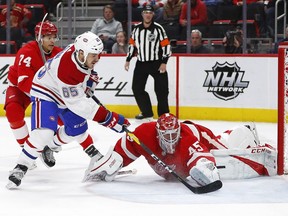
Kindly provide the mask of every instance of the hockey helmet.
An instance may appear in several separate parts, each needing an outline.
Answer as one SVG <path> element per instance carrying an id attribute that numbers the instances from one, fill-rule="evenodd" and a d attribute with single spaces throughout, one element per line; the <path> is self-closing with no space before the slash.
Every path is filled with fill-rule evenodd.
<path id="1" fill-rule="evenodd" d="M 103 50 L 103 43 L 101 39 L 95 34 L 90 31 L 88 31 L 76 37 L 74 44 L 76 52 L 77 54 L 81 49 L 84 53 L 84 62 L 79 61 L 82 63 L 84 63 L 85 62 L 87 57 L 89 53 L 96 54 L 100 54 Z"/>
<path id="2" fill-rule="evenodd" d="M 35 27 L 35 34 L 37 35 L 41 34 L 41 36 L 49 35 L 53 34 L 57 35 L 58 31 L 57 27 L 51 22 L 50 21 L 47 21 L 43 22 L 39 22 Z M 42 24 L 42 28 L 41 26 Z"/>
<path id="3" fill-rule="evenodd" d="M 165 113 L 160 116 L 157 121 L 156 126 L 159 142 L 160 147 L 167 153 L 172 154 L 175 152 L 176 145 L 178 144 L 180 136 L 180 130 L 181 130 L 179 121 L 178 121 L 177 117 L 172 114 L 168 113 Z"/>

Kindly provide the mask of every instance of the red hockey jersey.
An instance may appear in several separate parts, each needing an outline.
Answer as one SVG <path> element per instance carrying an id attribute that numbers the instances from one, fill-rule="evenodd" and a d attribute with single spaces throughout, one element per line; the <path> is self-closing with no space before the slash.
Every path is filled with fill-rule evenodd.
<path id="1" fill-rule="evenodd" d="M 16 86 L 22 91 L 28 94 L 29 94 L 31 87 L 33 78 L 35 74 L 43 65 L 44 64 L 38 44 L 36 41 L 31 41 L 24 46 L 17 52 L 15 60 L 13 65 L 9 67 L 8 79 L 10 83 Z M 53 57 L 63 49 L 55 46 L 52 51 L 49 55 L 45 55 L 46 59 L 46 60 Z"/>
<path id="2" fill-rule="evenodd" d="M 200 158 L 204 157 L 211 161 L 215 163 L 215 159 L 211 153 L 209 149 L 201 140 L 205 141 L 196 129 L 194 124 L 190 124 L 180 123 L 181 127 L 181 132 L 179 142 L 175 150 L 175 154 L 165 154 L 159 144 L 156 128 L 156 122 L 147 122 L 149 123 L 144 123 L 135 129 L 134 134 L 161 160 L 167 165 L 174 170 L 183 177 L 188 177 L 190 169 L 193 167 Z M 149 164 L 156 173 L 166 179 L 174 178 L 173 176 L 152 158 L 140 145 L 135 142 L 127 135 L 120 139 L 116 144 L 114 150 L 120 154 L 123 158 L 123 167 L 128 165 L 142 155 L 143 155 Z M 215 138 L 212 132 L 208 128 L 209 132 L 209 135 L 211 135 Z M 208 129 L 203 127 L 203 131 L 204 130 Z M 207 145 L 209 145 L 207 141 Z"/>

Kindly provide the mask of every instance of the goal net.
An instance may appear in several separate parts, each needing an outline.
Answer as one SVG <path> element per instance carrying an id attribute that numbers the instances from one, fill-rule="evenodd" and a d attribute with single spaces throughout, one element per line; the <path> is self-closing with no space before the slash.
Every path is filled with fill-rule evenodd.
<path id="1" fill-rule="evenodd" d="M 288 114 L 288 43 L 280 43 L 278 50 L 278 137 L 277 143 L 278 153 L 278 161 L 277 159 L 278 167 L 278 174 L 280 175 L 284 174 L 288 174 L 288 130 L 287 126 Z"/>

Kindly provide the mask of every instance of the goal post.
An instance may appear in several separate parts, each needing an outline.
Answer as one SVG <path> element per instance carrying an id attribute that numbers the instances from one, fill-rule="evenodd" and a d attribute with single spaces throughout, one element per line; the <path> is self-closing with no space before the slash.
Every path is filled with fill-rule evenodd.
<path id="1" fill-rule="evenodd" d="M 288 174 L 288 140 L 287 133 L 288 133 L 287 129 L 288 99 L 288 42 L 284 43 L 281 43 L 278 48 L 278 112 L 277 135 L 277 148 L 278 152 L 277 165 L 277 173 L 280 175 L 284 174 Z"/>

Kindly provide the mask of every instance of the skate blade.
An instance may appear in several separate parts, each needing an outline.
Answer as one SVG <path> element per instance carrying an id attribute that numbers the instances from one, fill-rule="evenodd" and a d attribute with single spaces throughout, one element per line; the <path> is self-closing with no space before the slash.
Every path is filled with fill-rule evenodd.
<path id="1" fill-rule="evenodd" d="M 45 162 L 41 154 L 38 158 L 40 158 L 40 159 L 42 162 L 46 167 L 49 168 L 49 169 L 52 168 L 53 166 L 50 166 L 46 163 Z M 38 166 L 35 163 L 36 167 Z M 54 166 L 55 166 L 55 165 Z"/>
<path id="2" fill-rule="evenodd" d="M 10 190 L 13 189 L 17 188 L 18 186 L 13 182 L 11 181 L 10 180 L 6 186 L 6 188 Z"/>

